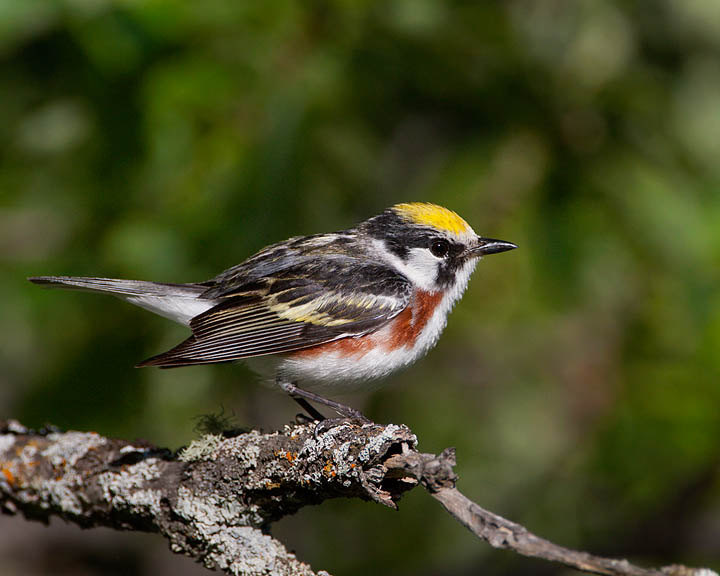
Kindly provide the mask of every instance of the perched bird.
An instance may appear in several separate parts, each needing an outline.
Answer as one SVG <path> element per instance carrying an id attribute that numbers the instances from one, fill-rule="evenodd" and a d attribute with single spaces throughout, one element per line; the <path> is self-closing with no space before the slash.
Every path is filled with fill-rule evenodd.
<path id="1" fill-rule="evenodd" d="M 363 417 L 357 410 L 318 394 L 361 386 L 364 382 L 385 376 L 425 355 L 438 340 L 453 305 L 459 300 L 480 257 L 517 248 L 513 243 L 478 236 L 460 216 L 448 209 L 428 203 L 405 203 L 396 205 L 350 229 L 332 233 L 295 237 L 266 247 L 243 262 L 205 282 L 182 284 L 86 277 L 46 276 L 28 278 L 32 283 L 108 293 L 190 327 L 193 335 L 172 349 L 142 362 L 138 366 L 172 367 L 246 360 L 261 374 L 274 377 L 276 383 L 316 419 L 323 417 L 308 401 L 324 404 L 346 417 Z"/>

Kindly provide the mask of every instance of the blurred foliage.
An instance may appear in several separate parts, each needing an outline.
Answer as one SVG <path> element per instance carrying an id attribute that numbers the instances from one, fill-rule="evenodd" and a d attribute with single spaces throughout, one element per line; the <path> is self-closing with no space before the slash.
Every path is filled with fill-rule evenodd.
<path id="1" fill-rule="evenodd" d="M 720 565 L 720 71 L 720 3 L 709 0 L 510 0 L 506 2 L 443 2 L 436 0 L 265 2 L 146 0 L 0 0 L 0 416 L 151 440 L 176 447 L 192 438 L 195 416 L 225 409 L 245 425 L 279 426 L 297 411 L 285 397 L 258 385 L 243 366 L 135 371 L 133 364 L 178 342 L 185 330 L 111 298 L 39 290 L 24 281 L 33 274 L 99 275 L 172 281 L 203 281 L 274 240 L 349 226 L 399 200 L 430 200 L 458 210 L 478 232 L 518 243 L 522 250 L 483 261 L 436 350 L 381 391 L 352 401 L 377 420 L 409 423 L 428 452 L 457 445 L 461 488 L 480 503 L 565 544 L 649 562 Z M 302 558 L 338 574 L 489 574 L 559 571 L 483 547 L 419 492 L 408 497 L 399 515 L 362 503 L 335 502 L 302 512 L 275 529 Z M 50 573 L 31 567 L 38 541 L 18 547 L 17 574 Z M 155 560 L 137 572 L 170 572 Z"/>

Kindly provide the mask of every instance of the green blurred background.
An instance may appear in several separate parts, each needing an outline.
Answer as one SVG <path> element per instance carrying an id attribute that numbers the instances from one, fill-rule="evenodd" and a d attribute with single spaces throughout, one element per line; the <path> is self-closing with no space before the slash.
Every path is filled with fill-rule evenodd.
<path id="1" fill-rule="evenodd" d="M 39 274 L 95 275 L 183 282 L 204 280 L 269 243 L 288 237 L 348 227 L 398 201 L 429 200 L 457 210 L 481 234 L 517 242 L 522 249 L 483 260 L 436 350 L 376 393 L 346 399 L 380 422 L 406 422 L 418 435 L 424 452 L 457 446 L 460 488 L 479 503 L 566 545 L 654 564 L 684 563 L 720 567 L 720 4 L 714 0 L 440 2 L 436 0 L 269 2 L 218 1 L 0 0 L 0 418 L 14 417 L 29 425 L 53 424 L 178 447 L 192 439 L 197 415 L 223 409 L 242 425 L 278 428 L 298 412 L 292 401 L 260 385 L 243 365 L 135 371 L 134 363 L 169 347 L 185 336 L 185 329 L 111 298 L 35 288 L 24 277 Z M 273 531 L 305 560 L 339 575 L 561 574 L 561 569 L 492 550 L 469 535 L 420 490 L 406 497 L 398 514 L 364 502 L 330 502 L 279 523 Z M 48 528 L 0 517 L 2 574 L 202 574 L 192 561 L 171 555 L 161 537 L 75 529 L 56 521 Z"/>

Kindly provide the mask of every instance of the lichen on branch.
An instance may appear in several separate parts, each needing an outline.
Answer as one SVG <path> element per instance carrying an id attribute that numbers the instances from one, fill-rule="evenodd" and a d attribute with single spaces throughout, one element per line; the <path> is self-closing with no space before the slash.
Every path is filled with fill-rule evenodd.
<path id="1" fill-rule="evenodd" d="M 31 431 L 14 421 L 0 422 L 0 511 L 45 521 L 55 515 L 85 527 L 100 526 L 161 533 L 169 540 L 172 551 L 196 558 L 208 567 L 236 575 L 310 576 L 316 573 L 267 533 L 271 524 L 303 507 L 337 497 L 358 497 L 394 508 L 404 492 L 421 484 L 456 520 L 493 547 L 508 549 L 523 555 L 558 562 L 586 572 L 623 576 L 718 576 L 713 571 L 674 565 L 659 569 L 646 569 L 620 559 L 603 558 L 563 547 L 536 536 L 522 526 L 480 507 L 456 489 L 455 450 L 447 449 L 438 455 L 421 453 L 416 450 L 417 439 L 406 426 L 343 422 L 337 425 L 316 427 L 315 423 L 290 425 L 269 434 L 251 430 L 228 438 L 221 434 L 207 435 L 176 453 L 144 443 L 105 438 L 93 432 L 64 432 L 54 429 Z"/>
<path id="2" fill-rule="evenodd" d="M 238 574 L 313 574 L 312 570 L 266 533 L 269 525 L 303 506 L 336 497 L 358 497 L 394 507 L 401 494 L 415 483 L 384 481 L 383 461 L 408 446 L 415 446 L 416 439 L 406 427 L 342 424 L 317 435 L 314 424 L 286 426 L 283 430 L 265 434 L 253 431 L 229 438 L 211 435 L 194 442 L 177 454 L 142 443 L 105 438 L 92 432 L 30 431 L 13 421 L 0 427 L 0 504 L 5 512 L 21 511 L 28 518 L 46 520 L 53 514 L 86 527 L 99 526 L 158 532 L 168 537 L 172 549 L 200 559 L 207 567 Z"/>

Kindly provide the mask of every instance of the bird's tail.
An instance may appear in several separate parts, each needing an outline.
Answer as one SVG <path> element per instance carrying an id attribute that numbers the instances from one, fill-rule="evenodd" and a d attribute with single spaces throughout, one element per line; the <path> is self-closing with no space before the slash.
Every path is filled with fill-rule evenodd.
<path id="1" fill-rule="evenodd" d="M 28 277 L 29 282 L 48 287 L 55 287 L 109 293 L 120 295 L 135 296 L 156 295 L 160 296 L 177 295 L 192 295 L 197 296 L 208 288 L 198 284 L 179 284 L 161 283 L 145 281 L 90 277 L 52 276 Z"/>
<path id="2" fill-rule="evenodd" d="M 27 278 L 32 283 L 48 287 L 55 287 L 111 294 L 158 314 L 184 324 L 189 324 L 190 319 L 214 306 L 216 302 L 200 297 L 208 287 L 202 284 L 178 284 L 131 280 L 90 277 L 50 276 L 39 276 Z"/>

